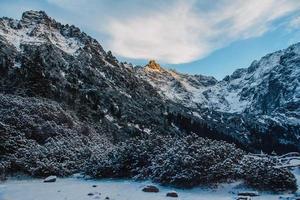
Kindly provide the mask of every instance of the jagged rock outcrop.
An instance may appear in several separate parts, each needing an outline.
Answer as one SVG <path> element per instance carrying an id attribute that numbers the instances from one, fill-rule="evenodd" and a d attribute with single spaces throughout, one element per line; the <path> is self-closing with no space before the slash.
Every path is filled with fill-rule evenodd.
<path id="1" fill-rule="evenodd" d="M 148 64 L 145 66 L 151 69 L 152 70 L 160 71 L 161 69 L 160 65 L 158 63 L 157 64 L 155 60 L 150 60 Z"/>

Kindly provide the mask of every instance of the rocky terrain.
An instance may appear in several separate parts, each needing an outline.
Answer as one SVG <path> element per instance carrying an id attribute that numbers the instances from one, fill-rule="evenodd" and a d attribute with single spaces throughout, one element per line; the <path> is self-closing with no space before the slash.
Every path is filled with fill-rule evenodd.
<path id="1" fill-rule="evenodd" d="M 119 62 L 110 51 L 106 52 L 97 41 L 72 25 L 64 25 L 47 16 L 44 11 L 28 11 L 23 13 L 21 20 L 0 17 L 0 173 L 3 177 L 8 173 L 21 172 L 34 176 L 45 176 L 52 175 L 65 176 L 81 171 L 96 177 L 128 177 L 140 179 L 149 178 L 159 182 L 178 186 L 189 187 L 201 184 L 215 184 L 226 181 L 242 179 L 251 186 L 262 189 L 279 190 L 296 190 L 296 180 L 287 168 L 277 169 L 274 160 L 247 159 L 247 151 L 257 152 L 261 150 L 280 153 L 299 149 L 299 43 L 285 50 L 271 54 L 254 63 L 247 69 L 239 70 L 221 81 L 201 75 L 186 75 L 162 68 L 154 60 L 144 67 L 134 67 L 130 64 Z M 254 171 L 258 176 L 253 176 Z"/>

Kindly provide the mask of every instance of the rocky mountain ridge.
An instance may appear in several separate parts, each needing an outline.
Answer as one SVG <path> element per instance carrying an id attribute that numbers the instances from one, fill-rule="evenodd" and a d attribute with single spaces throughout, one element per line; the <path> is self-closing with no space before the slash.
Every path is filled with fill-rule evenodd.
<path id="1" fill-rule="evenodd" d="M 236 70 L 232 75 L 226 76 L 223 80 L 218 81 L 212 77 L 195 75 L 182 74 L 175 71 L 161 68 L 159 72 L 155 71 L 148 67 L 140 68 L 136 68 L 137 76 L 149 82 L 152 86 L 158 90 L 162 97 L 185 106 L 193 110 L 193 115 L 213 126 L 224 130 L 229 129 L 232 135 L 236 135 L 240 140 L 251 141 L 252 132 L 258 132 L 274 134 L 274 137 L 281 137 L 280 142 L 288 144 L 299 144 L 300 108 L 300 83 L 300 50 L 300 43 L 293 45 L 286 49 L 269 54 L 265 56 L 258 61 L 254 61 L 249 68 L 241 69 Z M 227 119 L 229 118 L 236 119 L 232 121 Z"/>
<path id="2" fill-rule="evenodd" d="M 163 102 L 153 89 L 144 81 L 136 78 L 132 72 L 132 68 L 126 64 L 120 63 L 112 56 L 111 52 L 105 52 L 99 43 L 75 27 L 67 25 L 62 25 L 49 17 L 43 12 L 28 11 L 24 13 L 20 21 L 5 18 L 1 19 L 2 26 L 0 30 L 2 55 L 1 70 L 1 91 L 5 93 L 10 93 L 25 96 L 35 96 L 52 99 L 61 103 L 79 112 L 82 117 L 97 121 L 104 118 L 109 121 L 125 121 L 125 117 L 141 120 L 141 117 L 137 118 L 140 112 L 136 104 L 140 105 L 144 102 L 150 106 L 151 110 L 147 111 L 151 115 L 155 113 L 156 108 L 161 116 Z M 128 114 L 122 113 L 122 106 L 127 100 L 131 102 L 123 110 L 133 108 Z M 134 130 L 137 126 L 133 119 L 130 119 Z M 116 115 L 123 120 L 117 119 L 111 115 Z M 148 122 L 156 118 L 152 116 Z M 147 105 L 142 109 L 147 110 Z M 145 118 L 147 114 L 143 112 Z"/>
<path id="3" fill-rule="evenodd" d="M 285 50 L 279 51 L 265 56 L 259 61 L 254 61 L 249 68 L 239 69 L 235 71 L 232 75 L 226 76 L 223 80 L 218 81 L 213 77 L 198 75 L 181 74 L 173 70 L 168 70 L 161 67 L 159 73 L 148 65 L 143 68 L 137 68 L 137 72 L 138 76 L 146 80 L 161 92 L 162 96 L 187 106 L 201 109 L 206 108 L 222 112 L 231 113 L 253 113 L 259 115 L 269 115 L 276 111 L 280 111 L 279 107 L 293 107 L 297 109 L 291 111 L 288 116 L 284 116 L 287 122 L 292 123 L 299 124 L 299 92 L 300 88 L 298 79 L 300 71 L 298 66 L 300 43 L 298 43 Z M 270 99 L 268 104 L 266 97 L 263 95 L 268 95 Z M 277 91 L 271 91 L 278 89 Z"/>

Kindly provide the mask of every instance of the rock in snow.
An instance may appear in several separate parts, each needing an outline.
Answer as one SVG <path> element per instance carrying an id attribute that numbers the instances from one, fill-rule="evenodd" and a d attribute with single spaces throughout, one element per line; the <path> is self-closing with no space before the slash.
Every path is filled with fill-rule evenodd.
<path id="1" fill-rule="evenodd" d="M 245 196 L 241 196 L 243 197 L 238 197 L 234 200 L 251 200 L 251 197 Z"/>
<path id="2" fill-rule="evenodd" d="M 240 192 L 239 191 L 238 196 L 247 196 L 252 197 L 259 196 L 259 193 L 255 191 L 246 191 L 244 192 Z"/>
<path id="3" fill-rule="evenodd" d="M 177 192 L 173 191 L 169 192 L 165 195 L 168 197 L 178 197 L 178 196 Z"/>
<path id="4" fill-rule="evenodd" d="M 45 183 L 54 182 L 56 181 L 57 177 L 55 176 L 50 176 L 44 179 L 44 181 Z"/>
<path id="5" fill-rule="evenodd" d="M 159 190 L 156 186 L 152 185 L 147 185 L 149 186 L 145 186 L 142 190 L 144 192 L 152 192 L 156 193 L 160 191 Z"/>

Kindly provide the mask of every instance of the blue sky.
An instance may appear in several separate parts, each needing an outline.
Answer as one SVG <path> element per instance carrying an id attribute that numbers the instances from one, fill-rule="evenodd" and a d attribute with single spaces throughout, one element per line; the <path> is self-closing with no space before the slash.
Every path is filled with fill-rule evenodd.
<path id="1" fill-rule="evenodd" d="M 122 61 L 128 61 L 138 65 L 145 65 L 149 59 L 155 59 L 164 66 L 186 73 L 212 75 L 219 79 L 231 73 L 238 68 L 249 66 L 252 61 L 261 57 L 268 53 L 285 48 L 292 44 L 300 41 L 300 0 L 215 0 L 130 0 L 0 0 L 0 15 L 19 19 L 23 11 L 30 10 L 44 10 L 50 16 L 63 23 L 74 24 L 98 40 L 106 50 L 111 50 Z"/>

